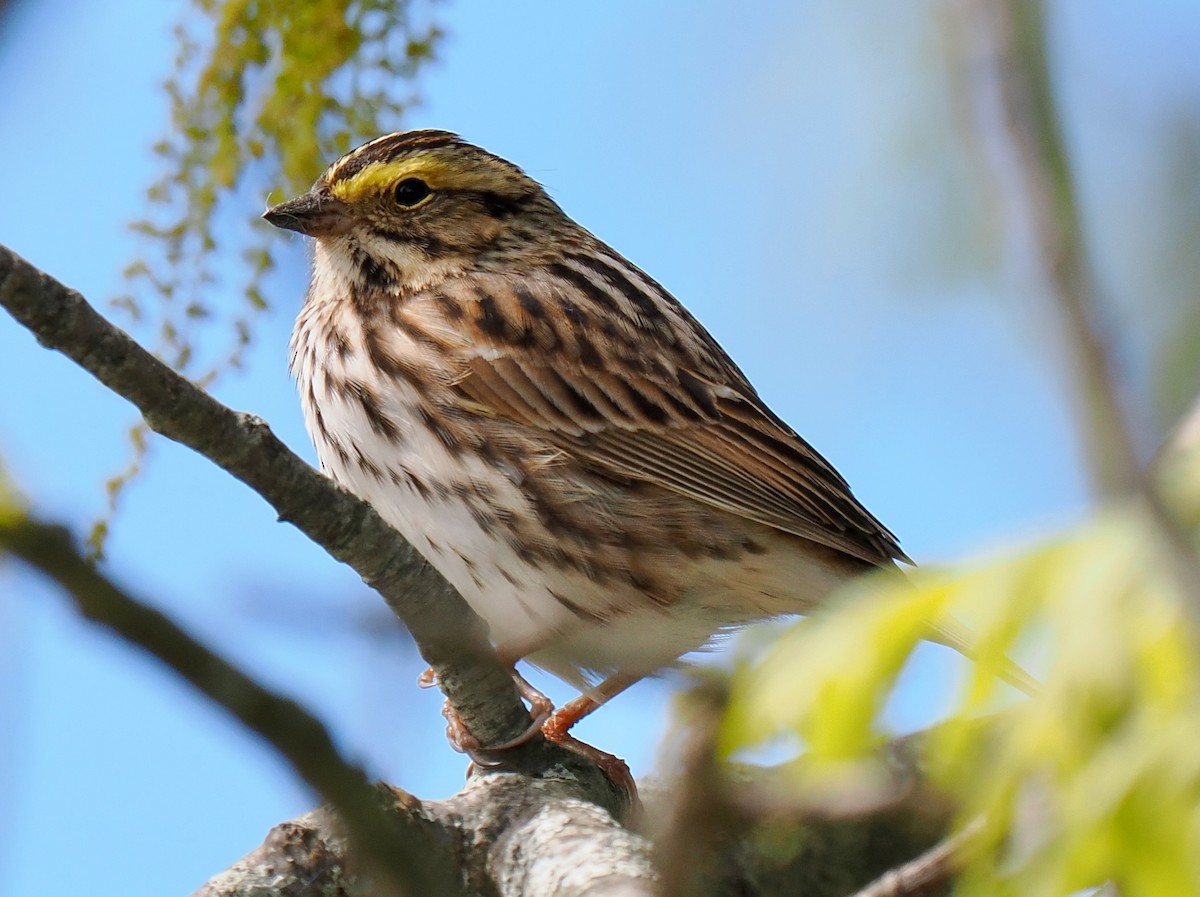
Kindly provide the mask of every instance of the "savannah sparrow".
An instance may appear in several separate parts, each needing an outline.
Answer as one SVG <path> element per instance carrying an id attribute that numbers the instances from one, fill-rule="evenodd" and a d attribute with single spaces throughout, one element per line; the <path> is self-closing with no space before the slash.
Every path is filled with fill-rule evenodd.
<path id="1" fill-rule="evenodd" d="M 483 618 L 504 661 L 526 659 L 575 685 L 584 693 L 548 721 L 547 734 L 562 735 L 575 720 L 637 681 L 707 643 L 714 634 L 758 619 L 807 612 L 853 575 L 905 559 L 893 535 L 857 501 L 837 471 L 765 405 L 748 380 L 707 331 L 657 282 L 569 218 L 536 182 L 514 165 L 445 131 L 421 130 L 382 136 L 334 162 L 306 194 L 266 211 L 268 222 L 315 238 L 313 279 L 291 341 L 291 361 L 308 427 L 326 472 L 371 504 L 429 559 Z"/>

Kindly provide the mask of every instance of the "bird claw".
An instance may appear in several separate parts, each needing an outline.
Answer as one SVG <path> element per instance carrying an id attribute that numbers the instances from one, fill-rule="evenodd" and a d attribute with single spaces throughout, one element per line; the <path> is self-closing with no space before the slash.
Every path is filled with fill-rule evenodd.
<path id="1" fill-rule="evenodd" d="M 631 808 L 640 806 L 637 786 L 628 765 L 620 758 L 570 736 L 569 730 L 577 721 L 595 709 L 597 702 L 585 696 L 572 700 L 557 711 L 549 698 L 514 671 L 513 681 L 521 698 L 528 704 L 531 723 L 522 733 L 502 743 L 483 747 L 448 700 L 444 703 L 442 713 L 447 722 L 446 735 L 451 747 L 471 758 L 467 771 L 467 779 L 480 770 L 494 769 L 504 765 L 503 754 L 541 737 L 581 756 L 595 764 L 618 790 L 628 795 Z M 436 673 L 429 667 L 418 680 L 418 684 L 426 688 L 436 684 Z"/>
<path id="2" fill-rule="evenodd" d="M 543 727 L 552 716 L 555 707 L 549 698 L 514 671 L 513 680 L 520 696 L 528 705 L 532 720 L 528 728 L 515 737 L 499 744 L 483 747 L 448 701 L 444 704 L 442 713 L 447 721 L 446 736 L 452 747 L 471 758 L 472 766 L 488 769 L 503 766 L 503 760 L 495 755 L 514 749 L 530 742 L 542 734 Z M 436 675 L 431 667 L 418 678 L 418 685 L 429 687 L 436 683 Z M 468 769 L 468 776 L 474 770 Z"/>
<path id="3" fill-rule="evenodd" d="M 588 744 L 565 733 L 557 737 L 551 737 L 543 727 L 543 733 L 547 739 L 563 748 L 581 756 L 597 766 L 617 790 L 627 795 L 630 809 L 636 814 L 640 812 L 641 805 L 637 784 L 626 762 L 621 758 Z"/>
<path id="4" fill-rule="evenodd" d="M 553 702 L 543 693 L 530 683 L 522 676 L 514 670 L 513 679 L 521 698 L 529 705 L 530 713 L 534 718 L 543 717 L 541 721 L 536 724 L 538 729 L 554 712 L 555 708 Z"/>

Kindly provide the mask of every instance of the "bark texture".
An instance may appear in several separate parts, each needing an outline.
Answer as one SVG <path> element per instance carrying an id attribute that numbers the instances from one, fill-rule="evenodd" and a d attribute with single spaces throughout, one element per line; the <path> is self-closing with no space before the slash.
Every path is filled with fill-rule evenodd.
<path id="1" fill-rule="evenodd" d="M 681 892 L 663 889 L 650 836 L 658 830 L 652 822 L 646 834 L 619 826 L 607 810 L 591 802 L 569 773 L 538 779 L 502 772 L 474 777 L 464 790 L 449 800 L 421 803 L 404 794 L 395 798 L 395 812 L 414 816 L 442 831 L 444 850 L 460 858 L 463 893 L 483 897 L 644 897 Z M 698 892 L 720 897 L 853 897 L 912 897 L 948 893 L 947 847 L 937 847 L 949 820 L 943 806 L 914 798 L 867 816 L 843 819 L 777 816 L 726 830 L 713 845 L 693 851 L 692 861 L 706 869 Z M 194 897 L 295 897 L 374 897 L 375 881 L 356 872 L 336 816 L 322 808 L 274 827 L 261 846 L 204 885 Z M 664 790 L 648 794 L 650 820 L 670 797 Z"/>

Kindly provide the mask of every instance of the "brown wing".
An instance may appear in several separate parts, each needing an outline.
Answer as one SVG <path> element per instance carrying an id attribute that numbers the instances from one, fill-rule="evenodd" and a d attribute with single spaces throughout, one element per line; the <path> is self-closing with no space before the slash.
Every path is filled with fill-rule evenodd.
<path id="1" fill-rule="evenodd" d="M 658 286 L 634 267 L 600 274 L 578 261 L 556 266 L 554 276 L 534 281 L 495 278 L 477 293 L 476 334 L 456 388 L 478 409 L 540 431 L 557 447 L 604 474 L 650 482 L 715 507 L 881 565 L 905 558 L 894 537 L 853 497 L 845 480 L 809 445 L 766 408 L 743 375 L 698 323 Z M 612 282 L 620 274 L 638 291 L 637 304 L 622 301 Z M 642 306 L 649 290 L 656 307 Z M 603 287 L 604 296 L 588 295 Z"/>

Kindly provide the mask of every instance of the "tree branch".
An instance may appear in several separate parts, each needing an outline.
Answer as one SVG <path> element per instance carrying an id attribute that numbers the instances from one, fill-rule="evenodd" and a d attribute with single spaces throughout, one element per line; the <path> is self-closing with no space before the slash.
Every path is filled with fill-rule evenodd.
<path id="1" fill-rule="evenodd" d="M 915 859 L 885 873 L 871 884 L 855 893 L 852 897 L 923 897 L 942 887 L 958 870 L 958 854 L 969 841 L 981 829 L 981 824 L 977 821 L 956 834 L 947 838 Z"/>
<path id="2" fill-rule="evenodd" d="M 462 858 L 461 875 L 467 894 L 507 897 L 653 897 L 655 874 L 649 859 L 649 846 L 643 838 L 619 826 L 607 812 L 579 796 L 579 788 L 570 775 L 529 779 L 508 774 L 475 777 L 462 792 L 446 801 L 428 801 L 418 805 L 421 818 L 444 833 L 444 842 Z M 368 884 L 347 873 L 346 843 L 327 808 L 319 809 L 274 827 L 262 845 L 205 884 L 193 897 L 255 897 L 309 894 L 325 897 L 375 897 Z M 415 813 L 403 796 L 396 799 L 398 813 Z"/>
<path id="3" fill-rule="evenodd" d="M 314 791 L 336 808 L 340 820 L 367 866 L 390 885 L 388 894 L 458 894 L 451 857 L 439 843 L 438 832 L 398 800 L 396 811 L 385 812 L 379 794 L 362 770 L 341 758 L 324 726 L 295 703 L 265 689 L 191 637 L 167 617 L 132 598 L 88 562 L 76 548 L 67 530 L 16 515 L 0 515 L 0 545 L 60 584 L 85 618 L 97 622 L 154 656 L 276 748 Z"/>
<path id="4" fill-rule="evenodd" d="M 424 659 L 434 668 L 441 688 L 470 730 L 484 744 L 505 742 L 523 733 L 530 720 L 516 693 L 508 671 L 497 659 L 488 642 L 485 625 L 450 585 L 369 506 L 316 471 L 286 447 L 259 418 L 227 408 L 147 352 L 131 338 L 99 315 L 80 295 L 33 266 L 7 248 L 0 245 L 0 304 L 44 345 L 67 356 L 139 409 L 151 429 L 195 450 L 255 490 L 275 508 L 280 519 L 293 524 L 336 559 L 350 566 L 382 597 L 410 630 Z"/>
<path id="5" fill-rule="evenodd" d="M 463 854 L 462 874 L 468 893 L 500 897 L 643 897 L 680 894 L 671 881 L 657 878 L 646 839 L 617 825 L 611 816 L 584 799 L 570 777 L 556 774 L 537 779 L 501 774 L 474 778 L 462 792 L 445 801 L 424 801 L 420 815 L 441 828 Z M 771 813 L 760 817 L 736 816 L 734 825 L 717 824 L 713 837 L 693 843 L 690 859 L 706 872 L 684 885 L 707 897 L 847 897 L 890 870 L 901 871 L 945 837 L 954 812 L 922 789 L 912 789 L 904 799 L 877 812 L 833 817 Z M 332 897 L 366 897 L 363 891 L 344 885 L 344 840 L 338 837 L 328 810 L 320 809 L 275 827 L 261 846 L 209 882 L 195 897 L 283 897 L 300 893 Z M 649 784 L 643 792 L 657 838 L 672 824 L 680 794 L 690 783 L 685 780 Z M 897 772 L 904 781 L 920 774 L 907 766 Z M 945 883 L 931 890 L 910 893 L 945 894 Z M 918 761 L 906 747 L 904 764 Z"/>
<path id="6" fill-rule="evenodd" d="M 1077 187 L 1062 138 L 1047 62 L 1045 18 L 1038 0 L 1016 0 L 997 3 L 975 0 L 974 17 L 989 51 L 989 87 L 994 91 L 999 119 L 997 135 L 1011 164 L 1036 263 L 1047 286 L 1052 312 L 1058 316 L 1063 343 L 1077 380 L 1081 440 L 1089 454 L 1092 478 L 1099 495 L 1106 499 L 1132 497 L 1140 500 L 1171 556 L 1171 571 L 1182 594 L 1189 599 L 1194 620 L 1200 625 L 1200 564 L 1190 539 L 1170 513 L 1138 457 L 1134 435 L 1122 402 L 1113 363 L 1111 328 L 1104 328 L 1103 307 L 1087 251 L 1077 197 Z"/>
<path id="7" fill-rule="evenodd" d="M 1110 356 L 1111 335 L 1104 330 L 1093 272 L 1087 260 L 1074 176 L 1063 144 L 1046 61 L 1045 28 L 1034 0 L 975 4 L 979 24 L 990 32 L 993 56 L 991 75 L 1001 121 L 997 134 L 1011 159 L 1037 265 L 1049 289 L 1053 312 L 1058 315 L 1062 337 L 1078 382 L 1083 443 L 1091 453 L 1092 478 L 1104 498 L 1137 493 L 1144 485 L 1131 429 L 1122 405 Z"/>

